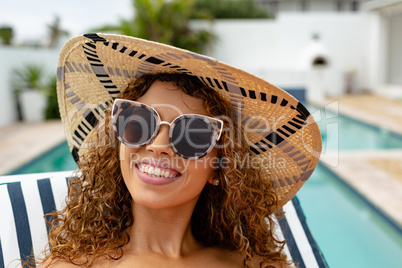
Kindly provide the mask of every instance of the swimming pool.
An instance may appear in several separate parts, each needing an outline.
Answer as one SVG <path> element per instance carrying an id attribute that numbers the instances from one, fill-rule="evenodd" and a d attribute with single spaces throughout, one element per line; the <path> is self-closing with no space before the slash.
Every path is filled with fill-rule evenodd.
<path id="1" fill-rule="evenodd" d="M 389 225 L 377 212 L 356 196 L 356 194 L 344 185 L 320 163 L 316 170 L 297 195 L 300 201 L 313 235 L 321 249 L 330 267 L 399 267 L 402 262 L 402 235 Z M 319 110 L 315 107 L 308 108 L 314 114 L 322 132 L 323 140 L 323 152 L 341 150 L 356 150 L 402 148 L 402 137 L 393 134 L 326 110 Z M 76 166 L 69 152 L 68 145 L 64 143 L 28 165 L 16 170 L 13 174 L 29 173 L 64 170 L 74 170 Z"/>
<path id="2" fill-rule="evenodd" d="M 313 235 L 321 249 L 330 267 L 400 267 L 402 260 L 402 234 L 387 221 L 384 216 L 374 210 L 352 190 L 320 163 L 311 177 L 297 194 Z M 323 141 L 323 152 L 332 152 L 348 150 L 358 150 L 389 149 L 402 148 L 402 137 L 395 134 L 338 114 L 328 110 L 310 106 L 309 109 L 316 119 L 322 133 Z"/>
<path id="3" fill-rule="evenodd" d="M 313 235 L 324 255 L 329 266 L 342 268 L 347 267 L 359 268 L 396 267 L 400 267 L 402 260 L 402 235 L 391 226 L 375 211 L 368 206 L 365 202 L 358 198 L 354 192 L 350 190 L 337 179 L 326 169 L 320 163 L 311 177 L 297 194 L 308 224 Z"/>
<path id="4" fill-rule="evenodd" d="M 67 142 L 63 142 L 48 152 L 44 154 L 38 158 L 19 168 L 11 172 L 9 175 L 20 174 L 36 173 L 45 172 L 62 171 L 75 170 L 77 166 L 72 156 L 69 151 L 69 146 L 68 148 Z"/>
<path id="5" fill-rule="evenodd" d="M 402 148 L 402 136 L 386 130 L 376 127 L 337 113 L 327 109 L 320 109 L 319 107 L 308 105 L 308 109 L 315 118 L 320 129 L 323 141 L 323 153 L 327 151 L 346 150 L 362 150 L 385 149 L 389 149 Z"/>

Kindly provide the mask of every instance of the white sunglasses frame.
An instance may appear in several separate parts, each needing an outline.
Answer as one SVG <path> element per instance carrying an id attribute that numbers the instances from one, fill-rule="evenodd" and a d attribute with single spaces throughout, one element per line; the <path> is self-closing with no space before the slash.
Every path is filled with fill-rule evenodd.
<path id="1" fill-rule="evenodd" d="M 182 114 L 173 119 L 170 123 L 166 121 L 162 121 L 158 112 L 152 107 L 146 104 L 139 102 L 130 100 L 122 99 L 115 99 L 113 104 L 112 111 L 112 120 L 113 128 L 115 135 L 119 141 L 129 147 L 134 148 L 138 148 L 151 143 L 154 140 L 158 133 L 161 125 L 169 125 L 169 138 L 170 144 L 175 153 L 180 156 L 186 159 L 197 159 L 201 158 L 207 154 L 215 147 L 216 143 L 220 139 L 223 129 L 223 120 L 208 116 L 197 114 Z M 196 118 L 201 119 L 212 127 L 214 131 L 212 136 L 216 136 L 214 140 L 206 151 L 205 153 L 191 157 L 186 156 L 179 152 L 176 148 L 173 143 L 173 132 L 175 125 L 179 122 L 185 118 Z M 152 113 L 156 115 L 158 119 L 156 128 L 150 139 L 143 143 L 139 144 L 132 144 L 125 141 L 119 134 L 117 127 L 117 119 L 121 112 L 125 109 L 131 107 L 141 107 L 151 111 Z M 121 106 L 122 103 L 128 103 L 131 104 L 123 108 Z"/>

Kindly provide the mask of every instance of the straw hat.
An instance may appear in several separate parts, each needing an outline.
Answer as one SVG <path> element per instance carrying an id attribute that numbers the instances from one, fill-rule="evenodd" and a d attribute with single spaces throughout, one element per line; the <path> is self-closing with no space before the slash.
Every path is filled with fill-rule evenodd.
<path id="1" fill-rule="evenodd" d="M 241 113 L 241 121 L 247 131 L 247 135 L 253 155 L 252 162 L 262 164 L 263 171 L 271 181 L 282 206 L 291 199 L 310 176 L 317 165 L 321 150 L 321 137 L 317 124 L 306 108 L 297 100 L 286 92 L 271 84 L 244 71 L 240 70 L 211 58 L 167 45 L 127 36 L 107 34 L 86 34 L 70 39 L 61 50 L 58 65 L 58 97 L 61 116 L 70 149 L 76 161 L 85 149 L 97 124 L 105 115 L 105 109 L 111 105 L 120 92 L 126 88 L 129 82 L 147 73 L 166 72 L 183 73 L 197 77 L 205 84 L 216 90 L 220 95 L 231 102 L 232 106 Z"/>

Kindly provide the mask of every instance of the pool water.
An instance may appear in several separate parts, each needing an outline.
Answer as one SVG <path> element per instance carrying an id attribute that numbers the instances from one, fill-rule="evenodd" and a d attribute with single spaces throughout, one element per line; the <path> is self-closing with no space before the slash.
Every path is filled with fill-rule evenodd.
<path id="1" fill-rule="evenodd" d="M 332 268 L 337 267 L 341 268 L 348 267 L 358 268 L 401 267 L 402 259 L 402 235 L 391 226 L 376 212 L 360 199 L 320 164 L 319 164 L 311 177 L 297 194 L 308 224 L 313 236 L 321 249 L 328 264 Z"/>
<path id="2" fill-rule="evenodd" d="M 69 148 L 67 142 L 63 142 L 63 143 L 57 146 L 48 152 L 44 154 L 40 157 L 29 163 L 13 171 L 10 175 L 17 174 L 22 174 L 35 173 L 46 172 L 61 171 L 76 170 L 77 166 L 72 156 L 69 151 Z"/>
<path id="3" fill-rule="evenodd" d="M 385 149 L 389 149 L 402 148 L 402 137 L 389 131 L 372 126 L 325 109 L 320 109 L 314 106 L 308 106 L 309 110 L 315 118 L 320 129 L 323 141 L 323 152 L 338 150 L 362 150 Z"/>
<path id="4" fill-rule="evenodd" d="M 343 183 L 320 163 L 311 177 L 297 194 L 312 233 L 323 253 L 330 267 L 346 267 L 361 268 L 382 267 L 402 267 L 402 233 L 386 221 L 384 217 L 374 210 L 352 190 Z M 316 120 L 320 128 L 323 141 L 323 153 L 350 150 L 366 150 L 402 148 L 402 137 L 392 133 L 335 113 L 330 110 L 309 106 L 308 108 Z"/>

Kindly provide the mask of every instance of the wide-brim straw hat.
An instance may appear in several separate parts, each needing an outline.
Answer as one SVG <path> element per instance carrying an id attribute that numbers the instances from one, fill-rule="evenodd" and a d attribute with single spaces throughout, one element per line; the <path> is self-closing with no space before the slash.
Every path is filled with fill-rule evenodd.
<path id="1" fill-rule="evenodd" d="M 282 206 L 291 199 L 310 176 L 318 163 L 321 150 L 321 138 L 319 129 L 311 114 L 299 101 L 283 90 L 251 74 L 218 61 L 212 58 L 174 47 L 133 37 L 110 34 L 86 34 L 70 39 L 61 50 L 57 71 L 58 77 L 57 90 L 60 111 L 70 149 L 76 161 L 85 150 L 100 119 L 105 117 L 105 109 L 111 106 L 115 98 L 126 88 L 129 83 L 144 74 L 163 72 L 183 73 L 198 77 L 202 82 L 218 92 L 222 97 L 228 100 L 241 115 L 241 122 L 247 130 L 247 138 L 250 143 L 252 163 L 262 164 L 263 173 L 267 179 L 272 180 L 273 186 Z"/>

